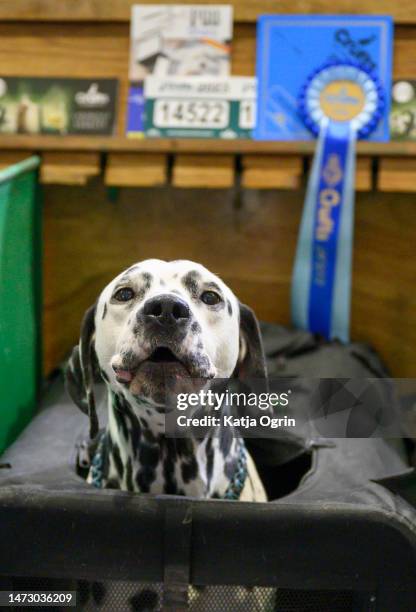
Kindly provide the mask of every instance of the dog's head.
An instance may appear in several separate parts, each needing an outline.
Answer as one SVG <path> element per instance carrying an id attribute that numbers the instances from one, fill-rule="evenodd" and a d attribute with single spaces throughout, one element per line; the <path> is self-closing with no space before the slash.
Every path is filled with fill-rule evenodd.
<path id="1" fill-rule="evenodd" d="M 87 311 L 82 325 L 79 345 L 74 348 L 67 372 L 67 384 L 71 397 L 82 410 L 90 415 L 92 436 L 96 432 L 97 426 L 94 403 L 93 386 L 94 371 L 99 371 L 106 382 L 114 389 L 136 399 L 142 398 L 151 403 L 163 403 L 167 381 L 203 380 L 215 378 L 227 379 L 234 375 L 243 378 L 266 378 L 265 363 L 257 320 L 250 309 L 240 303 L 230 289 L 217 277 L 201 265 L 185 260 L 168 262 L 152 259 L 136 264 L 120 274 L 103 290 L 95 305 Z"/>

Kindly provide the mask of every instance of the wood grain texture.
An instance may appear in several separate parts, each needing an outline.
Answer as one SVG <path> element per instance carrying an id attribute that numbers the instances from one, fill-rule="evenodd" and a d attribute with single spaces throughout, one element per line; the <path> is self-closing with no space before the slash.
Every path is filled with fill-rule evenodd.
<path id="1" fill-rule="evenodd" d="M 100 156 L 98 153 L 86 152 L 45 152 L 42 158 L 40 173 L 40 183 L 49 184 L 86 185 L 91 178 L 100 174 Z"/>
<path id="2" fill-rule="evenodd" d="M 147 153 L 143 154 L 127 153 L 112 153 L 107 156 L 104 181 L 106 185 L 120 187 L 151 187 L 165 184 L 167 177 L 167 160 L 166 155 L 158 153 Z"/>
<path id="3" fill-rule="evenodd" d="M 201 262 L 224 278 L 242 300 L 254 307 L 260 319 L 289 324 L 289 289 L 298 228 L 304 194 L 300 192 L 244 191 L 241 208 L 235 206 L 232 190 L 201 190 L 158 188 L 150 190 L 122 189 L 117 204 L 107 202 L 105 187 L 97 180 L 85 188 L 49 186 L 45 188 L 44 327 L 45 369 L 48 373 L 67 353 L 76 340 L 83 311 L 93 302 L 104 285 L 122 269 L 135 261 L 151 257 L 166 259 L 187 258 Z M 357 194 L 352 311 L 352 339 L 371 343 L 379 351 L 396 376 L 411 377 L 416 375 L 414 352 L 416 344 L 416 266 L 414 252 L 416 237 L 416 209 L 413 196 L 371 193 Z"/>
<path id="4" fill-rule="evenodd" d="M 217 188 L 227 188 L 232 186 L 234 182 L 234 157 L 230 155 L 219 155 L 215 156 L 211 155 L 206 156 L 201 154 L 195 155 L 179 154 L 175 156 L 173 169 L 172 184 L 177 187 L 194 188 L 194 187 Z"/>
<path id="5" fill-rule="evenodd" d="M 391 159 L 386 158 L 379 161 L 378 182 L 378 188 L 380 191 L 393 192 L 416 192 L 416 159 L 391 158 Z"/>
<path id="6" fill-rule="evenodd" d="M 355 186 L 357 191 L 368 191 L 372 189 L 372 159 L 369 157 L 358 157 L 356 163 L 356 169 Z"/>
<path id="7" fill-rule="evenodd" d="M 310 14 L 314 13 L 329 14 L 368 14 L 379 15 L 387 14 L 392 15 L 396 23 L 416 23 L 416 6 L 412 0 L 403 0 L 399 2 L 392 0 L 363 0 L 359 3 L 348 0 L 337 0 L 336 5 L 329 0 L 272 0 L 227 0 L 226 4 L 232 4 L 234 8 L 234 16 L 237 21 L 254 22 L 259 14 L 271 13 L 284 14 Z M 131 5 L 137 4 L 137 0 L 61 0 L 57 2 L 53 0 L 3 0 L 0 4 L 0 20 L 85 21 L 126 21 L 130 19 Z M 222 4 L 221 0 L 205 0 L 204 4 Z M 176 4 L 178 0 L 164 0 L 164 4 Z M 154 0 L 142 0 L 142 4 L 155 4 Z M 194 0 L 180 0 L 184 4 L 194 4 Z"/>
<path id="8" fill-rule="evenodd" d="M 215 139 L 140 139 L 131 139 L 120 136 L 106 137 L 67 136 L 63 138 L 59 136 L 48 136 L 0 135 L 0 150 L 5 151 L 23 150 L 28 151 L 80 151 L 154 153 L 202 153 L 206 155 L 226 154 L 293 155 L 300 155 L 311 156 L 315 148 L 315 141 L 279 141 L 229 140 L 219 141 Z M 379 157 L 416 157 L 416 142 L 386 142 L 382 143 L 365 141 L 360 141 L 357 145 L 357 151 L 358 157 L 364 156 Z"/>
<path id="9" fill-rule="evenodd" d="M 242 165 L 243 169 L 242 182 L 242 186 L 246 188 L 267 189 L 275 188 L 282 189 L 296 189 L 300 187 L 303 173 L 303 159 L 298 156 L 276 156 L 248 155 L 242 157 Z"/>
<path id="10" fill-rule="evenodd" d="M 11 165 L 15 164 L 24 160 L 32 155 L 26 151 L 0 151 L 0 169 L 5 168 Z"/>
<path id="11" fill-rule="evenodd" d="M 242 186 L 247 188 L 264 189 L 276 188 L 285 189 L 296 189 L 301 186 L 303 179 L 303 161 L 301 157 L 288 155 L 284 156 L 270 155 L 244 155 L 242 158 L 243 174 L 242 181 Z M 356 164 L 356 191 L 370 191 L 372 188 L 372 159 L 366 156 L 358 158 Z"/>

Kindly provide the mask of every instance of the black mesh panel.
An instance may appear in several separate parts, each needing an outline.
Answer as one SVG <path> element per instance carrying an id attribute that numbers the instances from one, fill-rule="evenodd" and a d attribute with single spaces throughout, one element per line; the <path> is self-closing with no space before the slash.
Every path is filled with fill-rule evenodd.
<path id="1" fill-rule="evenodd" d="M 346 591 L 277 589 L 272 587 L 254 587 L 214 585 L 210 586 L 188 586 L 188 608 L 190 612 L 357 612 L 353 591 Z M 158 612 L 163 610 L 163 585 L 159 583 L 145 583 L 121 581 L 102 581 L 66 580 L 39 578 L 14 578 L 9 580 L 7 587 L 16 590 L 41 590 L 45 591 L 60 590 L 77 591 L 77 610 L 85 612 L 108 611 Z M 38 610 L 42 608 L 16 607 L 12 610 Z M 44 610 L 61 610 L 66 609 L 49 607 Z"/>

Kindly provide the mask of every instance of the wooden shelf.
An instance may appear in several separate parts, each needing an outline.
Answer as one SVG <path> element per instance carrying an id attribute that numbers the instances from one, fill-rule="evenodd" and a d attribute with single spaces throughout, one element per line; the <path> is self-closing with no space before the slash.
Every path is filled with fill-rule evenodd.
<path id="1" fill-rule="evenodd" d="M 206 154 L 237 153 L 304 154 L 310 154 L 313 149 L 313 142 L 260 142 L 248 140 L 230 140 L 198 139 L 152 139 L 113 137 L 57 136 L 27 136 L 15 135 L 7 136 L 1 135 L 0 140 L 0 150 L 18 150 L 25 149 L 33 151 L 57 150 L 55 151 L 65 150 L 69 151 L 78 150 L 109 152 L 149 152 L 172 153 L 201 153 Z"/>
<path id="2" fill-rule="evenodd" d="M 304 0 L 298 3 L 291 0 L 238 0 L 230 1 L 226 0 L 225 4 L 232 4 L 234 8 L 234 20 L 241 22 L 255 22 L 260 14 L 276 13 L 281 14 L 311 14 L 316 13 L 325 14 L 360 14 L 391 15 L 396 23 L 407 24 L 416 22 L 416 3 L 412 0 L 402 0 L 398 2 L 394 0 L 363 0 L 359 3 L 354 3 L 349 0 L 337 0 L 336 5 L 329 0 Z M 131 6 L 138 3 L 138 0 L 75 0 L 69 1 L 43 0 L 3 0 L 0 4 L 0 20 L 7 21 L 43 21 L 126 22 L 130 20 Z M 224 3 L 219 0 L 205 0 L 204 4 L 215 4 Z M 178 0 L 163 0 L 164 4 L 176 4 Z M 184 4 L 195 4 L 194 0 L 180 0 Z M 143 0 L 141 4 L 154 4 L 154 0 Z"/>
<path id="3" fill-rule="evenodd" d="M 0 135 L 0 151 L 15 150 L 40 151 L 82 151 L 105 152 L 134 152 L 173 153 L 231 154 L 294 155 L 312 155 L 315 146 L 313 141 L 284 142 L 243 140 L 157 139 L 130 139 L 122 137 L 55 136 Z M 416 156 L 416 142 L 389 142 L 385 143 L 362 142 L 358 144 L 358 155 L 380 157 L 405 157 Z"/>

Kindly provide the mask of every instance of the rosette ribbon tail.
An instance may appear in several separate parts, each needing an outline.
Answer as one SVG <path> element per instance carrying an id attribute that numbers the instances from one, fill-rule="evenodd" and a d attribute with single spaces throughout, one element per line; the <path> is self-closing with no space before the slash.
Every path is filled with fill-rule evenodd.
<path id="1" fill-rule="evenodd" d="M 291 309 L 293 322 L 296 327 L 321 335 L 328 340 L 337 339 L 345 343 L 349 341 L 352 260 L 354 217 L 356 139 L 367 138 L 377 126 L 384 110 L 384 93 L 376 75 L 363 67 L 352 62 L 333 61 L 325 64 L 311 74 L 302 88 L 298 97 L 299 113 L 305 125 L 318 139 L 317 147 L 309 180 L 300 228 L 292 281 Z"/>
<path id="2" fill-rule="evenodd" d="M 312 169 L 309 179 L 300 229 L 292 282 L 292 312 L 293 322 L 296 327 L 309 330 L 328 339 L 336 338 L 346 343 L 349 339 L 352 251 L 352 243 L 354 220 L 355 153 L 356 133 L 350 122 L 337 122 L 326 119 L 322 123 Z"/>

